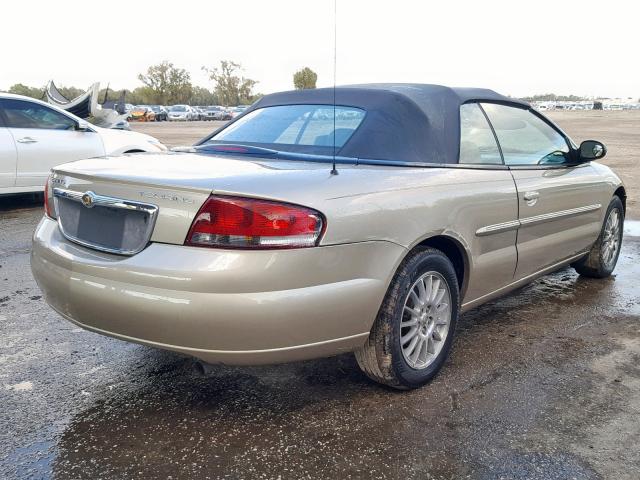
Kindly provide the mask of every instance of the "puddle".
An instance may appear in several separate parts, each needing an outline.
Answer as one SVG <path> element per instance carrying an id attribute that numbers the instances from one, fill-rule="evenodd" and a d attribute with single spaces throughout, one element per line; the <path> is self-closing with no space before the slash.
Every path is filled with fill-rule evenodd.
<path id="1" fill-rule="evenodd" d="M 25 391 L 29 391 L 33 390 L 33 383 L 29 381 L 25 381 L 12 385 L 5 385 L 5 389 L 18 392 Z"/>
<path id="2" fill-rule="evenodd" d="M 640 237 L 640 221 L 636 220 L 630 220 L 626 219 L 624 223 L 624 235 L 632 237 Z"/>

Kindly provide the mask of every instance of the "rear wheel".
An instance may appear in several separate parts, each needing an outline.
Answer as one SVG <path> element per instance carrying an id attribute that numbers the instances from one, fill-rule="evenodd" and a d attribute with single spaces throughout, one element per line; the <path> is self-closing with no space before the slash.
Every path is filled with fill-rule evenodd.
<path id="1" fill-rule="evenodd" d="M 381 307 L 366 344 L 354 352 L 359 365 L 367 376 L 380 383 L 399 389 L 417 388 L 431 380 L 438 372 L 444 363 L 451 347 L 459 310 L 459 288 L 454 268 L 450 261 L 441 251 L 431 248 L 424 248 L 417 251 L 404 261 L 396 273 Z"/>
<path id="2" fill-rule="evenodd" d="M 601 231 L 598 238 L 587 255 L 572 265 L 580 275 L 595 278 L 604 278 L 610 276 L 615 268 L 620 252 L 622 242 L 624 219 L 624 208 L 622 202 L 619 197 L 614 196 L 609 205 Z"/>

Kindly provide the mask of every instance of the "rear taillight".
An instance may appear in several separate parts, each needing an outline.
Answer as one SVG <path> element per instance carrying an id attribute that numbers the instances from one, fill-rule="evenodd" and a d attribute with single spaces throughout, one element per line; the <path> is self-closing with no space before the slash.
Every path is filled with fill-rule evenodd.
<path id="1" fill-rule="evenodd" d="M 305 207 L 273 201 L 236 197 L 211 195 L 200 209 L 190 228 L 185 245 L 208 247 L 261 249 L 270 248 L 292 248 L 311 247 L 317 245 L 324 227 L 323 217 L 319 212 Z"/>
<path id="2" fill-rule="evenodd" d="M 57 218 L 56 217 L 53 198 L 53 193 L 51 185 L 51 176 L 49 176 L 45 184 L 44 193 L 44 207 L 45 215 L 53 219 Z"/>

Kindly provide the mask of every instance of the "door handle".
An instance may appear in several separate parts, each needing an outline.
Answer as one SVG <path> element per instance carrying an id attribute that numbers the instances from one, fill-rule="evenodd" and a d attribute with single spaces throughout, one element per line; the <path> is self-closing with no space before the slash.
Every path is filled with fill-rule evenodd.
<path id="1" fill-rule="evenodd" d="M 525 201 L 528 206 L 533 206 L 536 204 L 539 197 L 539 192 L 537 191 L 530 191 L 525 193 L 523 197 Z"/>
<path id="2" fill-rule="evenodd" d="M 17 142 L 26 144 L 31 143 L 35 143 L 38 141 L 32 137 L 26 136 L 28 137 L 24 137 L 17 140 Z"/>

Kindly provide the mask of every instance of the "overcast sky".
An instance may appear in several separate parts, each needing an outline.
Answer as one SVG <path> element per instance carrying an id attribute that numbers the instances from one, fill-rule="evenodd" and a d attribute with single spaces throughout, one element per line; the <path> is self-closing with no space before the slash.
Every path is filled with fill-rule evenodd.
<path id="1" fill-rule="evenodd" d="M 337 0 L 337 84 L 391 81 L 486 87 L 514 96 L 551 92 L 582 95 L 640 97 L 640 5 L 634 0 L 581 1 L 545 0 L 504 1 Z M 116 88 L 141 86 L 136 76 L 152 64 L 166 59 L 191 72 L 193 84 L 212 87 L 201 67 L 217 65 L 222 58 L 241 62 L 247 76 L 259 81 L 256 90 L 263 93 L 291 89 L 293 71 L 307 65 L 319 74 L 318 86 L 333 85 L 334 0 L 305 0 L 149 1 L 145 0 L 65 1 L 4 0 L 0 25 L 0 90 L 18 82 L 38 87 L 53 78 L 57 85 L 87 87 L 96 80 Z"/>

